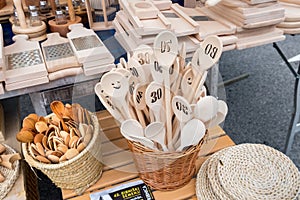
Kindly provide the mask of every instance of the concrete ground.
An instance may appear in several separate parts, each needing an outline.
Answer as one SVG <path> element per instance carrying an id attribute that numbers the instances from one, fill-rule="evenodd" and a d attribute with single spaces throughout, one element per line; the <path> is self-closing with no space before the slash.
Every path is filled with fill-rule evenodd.
<path id="1" fill-rule="evenodd" d="M 224 52 L 220 61 L 220 73 L 224 81 L 245 74 L 249 74 L 248 78 L 230 84 L 225 87 L 226 93 L 226 99 L 229 108 L 229 112 L 223 127 L 227 133 L 233 140 L 236 144 L 245 143 L 262 143 L 273 147 L 281 151 L 283 150 L 294 109 L 293 105 L 294 93 L 294 86 L 295 78 L 283 62 L 278 54 L 271 44 L 244 50 L 236 50 L 228 52 Z M 40 186 L 41 199 L 61 199 L 59 191 L 54 186 L 46 177 L 39 173 L 40 178 L 39 182 Z M 300 36 L 287 36 L 287 40 L 277 43 L 289 58 L 300 53 Z M 291 154 L 291 158 L 300 169 L 300 132 L 295 138 Z M 34 112 L 29 96 L 20 96 L 21 104 L 22 117 L 26 116 L 29 112 Z"/>

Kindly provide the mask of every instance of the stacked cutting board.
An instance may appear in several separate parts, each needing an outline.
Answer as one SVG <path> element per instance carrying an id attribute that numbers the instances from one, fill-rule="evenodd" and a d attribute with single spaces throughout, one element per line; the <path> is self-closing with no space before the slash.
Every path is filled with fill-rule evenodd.
<path id="1" fill-rule="evenodd" d="M 276 26 L 280 29 L 283 30 L 285 34 L 299 34 L 300 32 L 300 1 L 292 0 L 280 0 L 280 4 L 284 7 L 285 11 L 285 20 Z"/>
<path id="2" fill-rule="evenodd" d="M 82 26 L 84 25 L 80 23 L 78 24 L 74 24 L 69 26 L 70 31 L 67 35 L 67 37 L 73 50 L 75 55 L 77 58 L 79 63 L 83 65 L 83 70 L 85 75 L 87 76 L 102 73 L 108 71 L 114 67 L 114 58 L 110 52 L 92 29 L 88 29 Z"/>
<path id="3" fill-rule="evenodd" d="M 11 45 L 4 47 L 2 29 L 0 25 L 0 31 L 1 35 L 0 42 L 0 95 L 4 94 L 5 90 L 10 91 L 29 87 L 47 83 L 51 81 L 69 76 L 75 76 L 84 73 L 86 76 L 98 74 L 108 71 L 114 67 L 114 58 L 93 30 L 84 28 L 82 24 L 70 25 L 71 32 L 68 34 L 68 38 L 64 38 L 59 35 L 59 33 L 53 33 L 47 34 L 47 39 L 39 45 L 39 41 L 29 41 L 27 35 L 17 35 L 13 37 L 14 43 Z M 5 81 L 4 88 L 3 86 L 4 80 Z"/>
<path id="4" fill-rule="evenodd" d="M 242 1 L 238 0 L 222 0 L 221 2 L 214 6 L 207 8 L 216 15 L 233 23 L 237 26 L 236 35 L 238 39 L 237 44 L 237 49 L 241 49 L 253 47 L 282 40 L 286 37 L 283 35 L 283 31 L 275 27 L 280 23 L 284 20 L 285 14 L 285 8 L 276 1 L 272 0 L 246 0 Z M 204 7 L 204 13 L 207 14 Z"/>
<path id="5" fill-rule="evenodd" d="M 187 48 L 187 54 L 192 54 L 197 48 L 200 42 L 194 35 L 199 33 L 200 27 L 198 23 L 181 10 L 177 4 L 172 4 L 169 0 L 155 1 L 148 0 L 146 1 L 136 1 L 132 2 L 127 0 L 121 0 L 120 2 L 121 11 L 117 12 L 116 16 L 113 22 L 116 31 L 115 36 L 118 41 L 126 51 L 131 52 L 140 45 L 143 44 L 152 45 L 154 41 L 155 36 L 162 31 L 167 30 L 173 31 L 178 38 L 179 46 L 184 42 Z"/>

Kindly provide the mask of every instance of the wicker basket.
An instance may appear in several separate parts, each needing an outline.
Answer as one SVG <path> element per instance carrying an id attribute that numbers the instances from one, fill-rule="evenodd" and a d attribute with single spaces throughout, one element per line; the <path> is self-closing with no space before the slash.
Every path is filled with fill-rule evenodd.
<path id="1" fill-rule="evenodd" d="M 168 191 L 177 189 L 187 184 L 192 178 L 195 174 L 196 168 L 195 163 L 197 159 L 200 149 L 204 139 L 203 139 L 195 146 L 191 147 L 186 150 L 182 152 L 171 152 L 173 153 L 152 150 L 140 144 L 140 143 L 127 140 L 129 148 L 132 152 L 134 161 L 140 177 L 143 181 L 153 189 L 164 191 Z"/>
<path id="2" fill-rule="evenodd" d="M 77 194 L 80 194 L 86 190 L 90 186 L 94 184 L 101 176 L 103 167 L 101 162 L 102 156 L 101 147 L 101 143 L 99 131 L 99 125 L 97 117 L 93 114 L 91 114 L 92 122 L 94 129 L 93 137 L 85 149 L 76 156 L 70 160 L 66 161 L 62 163 L 54 164 L 45 164 L 38 161 L 31 157 L 28 150 L 28 143 L 22 143 L 22 148 L 25 159 L 29 165 L 36 168 L 40 170 L 49 177 L 52 181 L 56 185 L 61 188 L 66 189 L 74 189 Z"/>
<path id="3" fill-rule="evenodd" d="M 13 169 L 8 169 L 2 166 L 0 166 L 0 172 L 4 175 L 5 179 L 4 182 L 0 183 L 0 199 L 3 199 L 9 192 L 12 188 L 19 175 L 20 167 L 20 162 L 21 161 L 17 160 L 13 162 Z M 4 155 L 5 154 L 13 154 L 17 152 L 12 148 L 9 146 L 5 144 L 3 144 L 6 148 Z"/>

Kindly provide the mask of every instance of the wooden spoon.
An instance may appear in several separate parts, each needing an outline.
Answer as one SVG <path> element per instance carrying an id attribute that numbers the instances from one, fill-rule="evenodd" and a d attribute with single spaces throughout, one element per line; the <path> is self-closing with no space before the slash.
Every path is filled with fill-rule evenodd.
<path id="1" fill-rule="evenodd" d="M 121 73 L 115 72 L 110 72 L 105 74 L 104 74 L 101 79 L 101 87 L 107 95 L 109 95 L 114 103 L 115 107 L 116 105 L 125 117 L 126 116 L 127 119 L 134 117 L 130 115 L 129 107 L 129 103 L 126 99 L 126 96 L 129 90 L 129 84 L 127 78 L 122 75 Z M 125 110 L 124 111 L 124 112 L 121 111 Z"/>
<path id="2" fill-rule="evenodd" d="M 197 145 L 204 136 L 206 131 L 205 125 L 200 120 L 196 119 L 193 119 L 186 123 L 181 132 L 181 140 L 180 138 L 181 143 L 179 147 L 179 148 L 176 149 L 176 151 L 181 151 L 190 146 L 192 146 Z"/>
<path id="3" fill-rule="evenodd" d="M 206 96 L 202 98 L 197 102 L 197 107 L 194 114 L 195 117 L 205 123 L 214 118 L 218 111 L 218 101 L 215 97 L 211 96 Z"/>
<path id="4" fill-rule="evenodd" d="M 162 146 L 163 151 L 168 151 L 168 149 L 166 145 L 165 144 L 165 127 L 163 123 L 159 122 L 154 122 L 150 124 L 145 128 L 145 136 L 149 139 L 154 140 L 152 141 L 156 142 Z"/>
<path id="5" fill-rule="evenodd" d="M 162 112 L 164 109 L 163 102 L 164 94 L 164 90 L 162 85 L 158 83 L 154 82 L 151 82 L 148 86 L 145 93 L 145 99 L 146 103 L 150 110 L 154 115 L 155 119 L 155 121 L 159 121 L 165 123 L 166 119 L 162 113 Z M 171 119 L 167 119 L 170 120 L 171 122 Z"/>
<path id="6" fill-rule="evenodd" d="M 166 119 L 167 119 L 166 123 L 167 141 L 168 147 L 170 150 L 174 150 L 174 148 L 172 142 L 172 119 L 171 121 L 172 113 L 171 108 L 170 103 L 171 105 L 170 83 L 169 71 L 171 66 L 174 62 L 177 56 L 178 52 L 178 41 L 176 36 L 173 32 L 167 31 L 163 31 L 157 35 L 154 41 L 154 55 L 158 61 L 159 64 L 162 65 L 163 71 L 163 77 L 165 92 L 165 105 Z"/>

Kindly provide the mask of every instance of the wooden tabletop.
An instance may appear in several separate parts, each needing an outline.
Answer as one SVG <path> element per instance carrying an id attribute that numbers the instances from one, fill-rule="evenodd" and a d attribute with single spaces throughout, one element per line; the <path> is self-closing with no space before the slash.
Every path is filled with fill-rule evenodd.
<path id="1" fill-rule="evenodd" d="M 139 180 L 131 155 L 128 149 L 127 143 L 120 133 L 118 126 L 107 111 L 101 111 L 96 113 L 99 119 L 100 126 L 103 130 L 101 140 L 102 138 L 103 163 L 105 164 L 102 175 L 98 182 L 86 190 L 86 192 L 81 195 L 77 195 L 73 190 L 62 190 L 63 199 L 82 200 L 86 200 L 90 199 L 90 194 L 95 193 L 122 184 Z M 226 134 L 219 126 L 209 130 L 209 136 L 208 141 L 204 143 L 200 151 L 199 156 L 196 162 L 197 172 L 204 161 L 213 153 L 226 147 L 235 145 L 233 141 Z M 195 175 L 194 178 L 185 186 L 177 190 L 165 192 L 159 191 L 153 191 L 155 199 L 173 199 L 171 200 L 180 199 L 197 199 L 195 193 Z"/>

